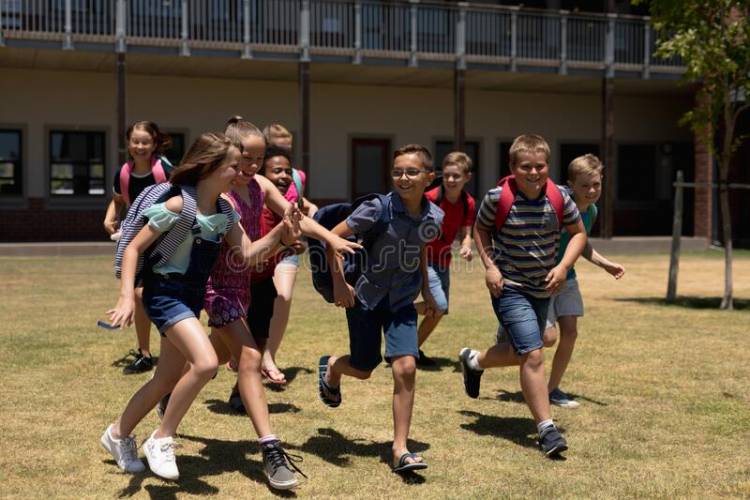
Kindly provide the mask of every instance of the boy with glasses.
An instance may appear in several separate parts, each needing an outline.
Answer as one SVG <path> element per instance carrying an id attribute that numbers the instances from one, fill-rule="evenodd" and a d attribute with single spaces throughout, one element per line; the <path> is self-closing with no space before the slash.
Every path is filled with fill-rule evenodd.
<path id="1" fill-rule="evenodd" d="M 429 291 L 427 275 L 426 244 L 438 235 L 443 216 L 443 211 L 424 197 L 424 191 L 434 178 L 431 154 L 424 146 L 410 144 L 395 150 L 391 174 L 394 188 L 388 195 L 365 201 L 331 231 L 344 239 L 354 234 L 372 241 L 367 247 L 367 262 L 353 287 L 345 281 L 342 260 L 329 252 L 328 257 L 333 280 L 334 301 L 337 306 L 346 308 L 350 342 L 350 354 L 342 356 L 322 356 L 319 361 L 319 395 L 324 404 L 336 408 L 342 401 L 340 388 L 341 378 L 345 375 L 363 380 L 368 378 L 381 361 L 381 330 L 386 342 L 385 355 L 390 358 L 394 382 L 393 401 L 394 432 L 392 471 L 403 472 L 427 468 L 427 463 L 417 454 L 409 452 L 407 444 L 415 393 L 416 359 L 418 355 L 417 336 L 417 315 L 414 302 L 421 290 L 426 302 L 426 313 L 431 316 L 436 307 Z"/>

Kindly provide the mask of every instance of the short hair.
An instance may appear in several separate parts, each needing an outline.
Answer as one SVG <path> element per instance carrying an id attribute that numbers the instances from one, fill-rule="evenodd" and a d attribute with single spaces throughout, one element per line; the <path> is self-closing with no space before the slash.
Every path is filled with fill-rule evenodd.
<path id="1" fill-rule="evenodd" d="M 443 169 L 450 165 L 456 165 L 462 170 L 464 174 L 469 174 L 472 170 L 472 166 L 473 164 L 471 159 L 466 153 L 458 151 L 453 151 L 455 152 L 448 153 L 443 160 L 442 165 Z"/>
<path id="2" fill-rule="evenodd" d="M 583 174 L 597 174 L 602 175 L 604 167 L 600 159 L 596 156 L 592 154 L 586 154 L 573 159 L 569 164 L 567 173 L 569 181 L 574 182 L 577 176 Z"/>
<path id="3" fill-rule="evenodd" d="M 266 161 L 274 157 L 280 156 L 286 158 L 290 165 L 291 166 L 293 162 L 291 156 L 289 149 L 279 146 L 273 144 L 269 144 L 266 149 L 263 161 L 264 169 Z"/>
<path id="4" fill-rule="evenodd" d="M 265 136 L 267 144 L 273 144 L 276 139 L 293 139 L 293 135 L 291 133 L 287 128 L 282 125 L 278 123 L 273 123 L 266 126 L 263 130 L 263 135 Z"/>
<path id="5" fill-rule="evenodd" d="M 393 158 L 394 162 L 398 157 L 409 154 L 414 154 L 419 157 L 425 170 L 429 171 L 433 171 L 433 160 L 430 151 L 424 146 L 417 144 L 407 144 L 394 151 Z"/>
<path id="6" fill-rule="evenodd" d="M 514 139 L 509 151 L 510 165 L 514 167 L 518 159 L 518 155 L 522 153 L 543 153 L 545 156 L 545 161 L 549 161 L 551 154 L 550 148 L 547 142 L 542 136 L 534 134 L 522 134 Z"/>
<path id="7" fill-rule="evenodd" d="M 232 143 L 242 151 L 242 140 L 249 136 L 258 136 L 265 139 L 265 138 L 261 130 L 254 124 L 246 120 L 242 116 L 236 115 L 227 120 L 224 134 L 232 141 Z"/>

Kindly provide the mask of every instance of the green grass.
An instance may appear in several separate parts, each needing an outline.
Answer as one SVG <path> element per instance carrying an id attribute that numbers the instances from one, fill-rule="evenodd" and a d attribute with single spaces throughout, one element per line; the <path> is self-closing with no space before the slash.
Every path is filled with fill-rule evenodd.
<path id="1" fill-rule="evenodd" d="M 464 395 L 455 353 L 463 346 L 489 347 L 497 326 L 478 265 L 452 273 L 451 311 L 424 348 L 441 363 L 437 371 L 419 371 L 410 448 L 423 454 L 431 467 L 422 475 L 404 479 L 391 473 L 387 462 L 391 437 L 390 370 L 381 365 L 368 382 L 344 380 L 344 405 L 332 411 L 317 400 L 313 370 L 321 353 L 346 353 L 348 342 L 343 312 L 323 302 L 312 290 L 307 272 L 300 273 L 289 327 L 278 361 L 293 380 L 284 391 L 268 391 L 274 429 L 291 451 L 305 457 L 301 467 L 311 478 L 296 491 L 299 497 L 435 498 L 530 497 L 750 497 L 750 352 L 747 348 L 750 301 L 750 255 L 740 253 L 735 264 L 735 291 L 739 309 L 728 313 L 714 309 L 723 288 L 722 261 L 708 254 L 686 254 L 681 261 L 678 304 L 664 306 L 668 257 L 663 255 L 617 257 L 629 270 L 620 283 L 586 263 L 577 266 L 586 304 L 577 349 L 562 388 L 578 396 L 579 410 L 552 410 L 571 446 L 565 461 L 549 461 L 534 446 L 535 427 L 520 394 L 517 368 L 485 372 L 480 399 L 471 401 Z M 122 475 L 97 442 L 101 433 L 150 374 L 122 376 L 119 360 L 134 344 L 134 332 L 109 332 L 93 327 L 117 298 L 109 257 L 0 258 L 0 279 L 3 284 L 0 339 L 1 400 L 0 465 L 3 497 L 183 497 L 212 495 L 221 498 L 271 497 L 261 473 L 261 458 L 248 418 L 230 414 L 225 403 L 234 375 L 224 369 L 201 393 L 180 427 L 178 462 L 182 478 L 179 483 L 166 483 L 150 474 Z M 136 429 L 140 442 L 158 423 L 152 413 Z M 152 330 L 152 346 L 157 346 L 158 335 Z"/>

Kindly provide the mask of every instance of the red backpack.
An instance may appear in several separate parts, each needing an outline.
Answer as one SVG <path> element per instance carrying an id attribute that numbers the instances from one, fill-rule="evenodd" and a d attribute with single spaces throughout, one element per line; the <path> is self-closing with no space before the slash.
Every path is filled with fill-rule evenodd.
<path id="1" fill-rule="evenodd" d="M 130 205 L 131 201 L 129 198 L 129 181 L 134 165 L 132 161 L 129 161 L 122 165 L 119 176 L 121 193 L 120 193 L 127 205 Z M 154 177 L 156 185 L 167 181 L 167 177 L 166 172 L 162 164 L 162 160 L 167 161 L 166 158 L 161 158 L 154 155 L 151 160 L 151 172 Z"/>
<path id="2" fill-rule="evenodd" d="M 514 175 L 510 175 L 503 178 L 498 182 L 497 186 L 502 188 L 501 194 L 496 207 L 495 224 L 496 231 L 500 231 L 508 216 L 516 197 L 518 189 Z M 555 183 L 548 178 L 545 188 L 544 195 L 547 197 L 554 209 L 558 220 L 559 228 L 563 229 L 564 202 L 561 192 Z"/>

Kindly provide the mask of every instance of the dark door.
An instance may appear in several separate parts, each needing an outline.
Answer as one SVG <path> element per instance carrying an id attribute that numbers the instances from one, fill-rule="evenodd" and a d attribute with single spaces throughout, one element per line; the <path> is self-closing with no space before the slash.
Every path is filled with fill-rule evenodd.
<path id="1" fill-rule="evenodd" d="M 352 141 L 352 172 L 351 193 L 352 199 L 374 192 L 381 193 L 387 193 L 390 188 L 389 172 L 390 168 L 390 156 L 391 144 L 389 139 L 355 138 Z"/>

